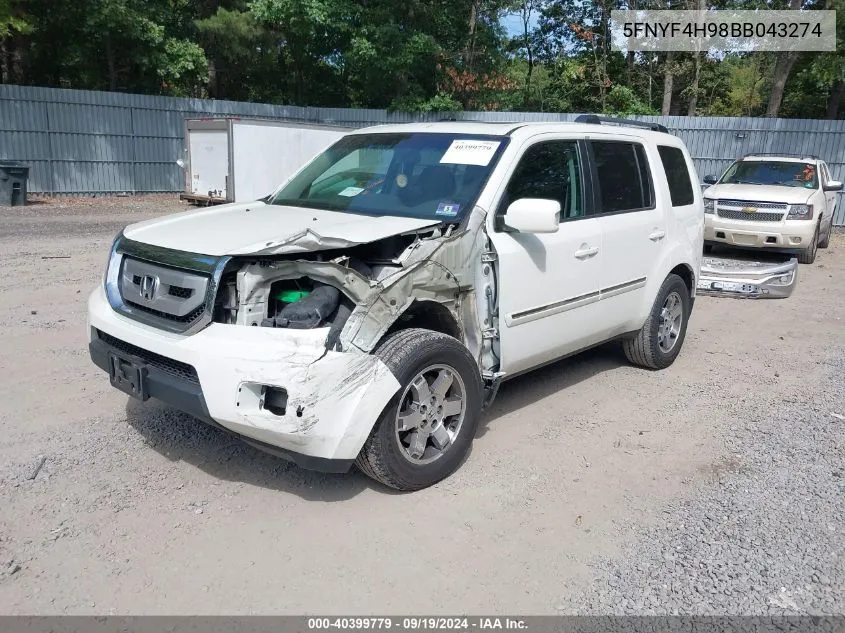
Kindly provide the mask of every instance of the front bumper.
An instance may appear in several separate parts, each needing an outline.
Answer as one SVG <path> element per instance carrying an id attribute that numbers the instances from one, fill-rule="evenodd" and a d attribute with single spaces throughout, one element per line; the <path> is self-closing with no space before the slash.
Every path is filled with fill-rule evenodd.
<path id="1" fill-rule="evenodd" d="M 758 222 L 743 220 L 735 220 L 719 217 L 713 214 L 705 214 L 705 231 L 704 238 L 705 242 L 720 243 L 733 246 L 757 248 L 770 248 L 792 250 L 801 250 L 807 248 L 811 243 L 816 227 L 814 220 L 786 220 L 778 222 Z"/>
<path id="2" fill-rule="evenodd" d="M 329 352 L 324 347 L 326 330 L 292 330 L 213 324 L 190 336 L 165 332 L 125 317 L 111 308 L 101 287 L 91 294 L 88 305 L 89 349 L 94 364 L 110 373 L 113 353 L 142 368 L 145 377 L 142 398 L 151 397 L 242 437 L 245 441 L 298 463 L 305 468 L 344 473 L 353 463 L 378 417 L 401 387 L 387 367 L 375 355 Z M 267 388 L 285 389 L 288 401 L 283 414 L 264 408 L 264 393 Z"/>
<path id="3" fill-rule="evenodd" d="M 798 276 L 798 263 L 796 258 L 792 258 L 787 261 L 757 261 L 739 258 L 705 257 L 702 261 L 697 288 L 699 294 L 753 298 L 785 298 L 790 296 L 797 284 Z"/>

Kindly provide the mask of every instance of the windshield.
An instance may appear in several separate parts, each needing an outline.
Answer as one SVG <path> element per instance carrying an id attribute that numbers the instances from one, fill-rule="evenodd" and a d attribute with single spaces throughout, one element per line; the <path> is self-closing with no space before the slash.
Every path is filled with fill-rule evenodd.
<path id="1" fill-rule="evenodd" d="M 312 161 L 295 177 L 270 198 L 270 204 L 307 207 L 361 214 L 402 216 L 438 220 L 458 220 L 473 204 L 507 143 L 507 137 L 432 133 L 413 133 L 399 134 L 375 133 L 347 135 Z"/>
<path id="2" fill-rule="evenodd" d="M 815 188 L 819 185 L 816 165 L 798 162 L 772 161 L 737 161 L 725 172 L 719 184 L 747 184 L 772 185 L 807 188 Z"/>

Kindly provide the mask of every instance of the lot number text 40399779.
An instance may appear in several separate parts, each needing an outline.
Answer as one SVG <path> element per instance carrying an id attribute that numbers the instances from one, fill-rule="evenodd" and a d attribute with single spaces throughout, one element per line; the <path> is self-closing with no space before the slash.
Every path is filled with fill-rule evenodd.
<path id="1" fill-rule="evenodd" d="M 316 617 L 308 619 L 307 626 L 308 630 L 328 630 L 335 629 L 358 630 L 465 630 L 526 630 L 526 622 L 520 618 L 484 617 L 469 618 L 465 617 L 403 617 L 399 618 L 379 617 Z"/>

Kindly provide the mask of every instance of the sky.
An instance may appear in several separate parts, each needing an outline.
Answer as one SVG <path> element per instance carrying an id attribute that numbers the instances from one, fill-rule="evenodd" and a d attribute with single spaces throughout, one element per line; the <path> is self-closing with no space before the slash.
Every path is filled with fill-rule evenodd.
<path id="1" fill-rule="evenodd" d="M 510 36 L 521 35 L 523 34 L 523 27 L 522 20 L 519 14 L 509 14 L 502 18 L 501 23 L 504 27 Z M 537 16 L 532 16 L 531 26 L 532 28 L 537 26 Z"/>

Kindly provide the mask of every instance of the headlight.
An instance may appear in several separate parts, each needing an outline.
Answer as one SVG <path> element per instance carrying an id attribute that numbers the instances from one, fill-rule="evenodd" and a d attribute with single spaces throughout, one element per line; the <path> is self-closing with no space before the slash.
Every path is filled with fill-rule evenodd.
<path id="1" fill-rule="evenodd" d="M 813 212 L 812 205 L 802 204 L 795 204 L 790 206 L 787 219 L 798 220 L 810 220 L 813 216 Z"/>
<path id="2" fill-rule="evenodd" d="M 109 273 L 116 250 L 118 244 L 123 236 L 122 230 L 113 240 L 108 252 L 108 257 L 103 275 L 103 280 L 104 284 L 108 281 Z"/>
<path id="3" fill-rule="evenodd" d="M 103 277 L 103 283 L 105 291 L 110 303 L 114 306 L 119 302 L 118 277 L 120 273 L 120 264 L 121 256 L 118 252 L 118 247 L 123 238 L 122 230 L 115 238 L 109 250 L 108 260 Z"/>
<path id="4" fill-rule="evenodd" d="M 704 198 L 704 212 L 707 214 L 713 214 L 715 211 L 715 200 L 708 198 Z"/>

